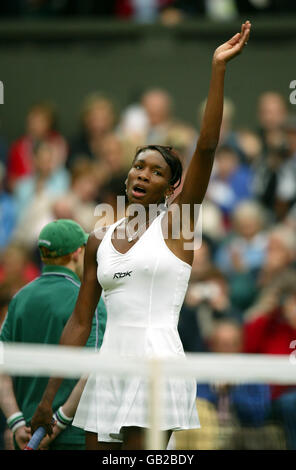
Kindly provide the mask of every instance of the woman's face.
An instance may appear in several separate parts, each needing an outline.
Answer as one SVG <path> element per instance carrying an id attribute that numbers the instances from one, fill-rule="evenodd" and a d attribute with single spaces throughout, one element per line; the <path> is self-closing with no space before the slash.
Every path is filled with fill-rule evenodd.
<path id="1" fill-rule="evenodd" d="M 158 204 L 162 202 L 165 196 L 170 194 L 172 189 L 169 183 L 171 176 L 171 169 L 159 152 L 155 150 L 144 150 L 136 158 L 128 174 L 126 187 L 127 189 L 127 195 L 129 203 L 140 204 L 147 206 L 150 204 Z"/>

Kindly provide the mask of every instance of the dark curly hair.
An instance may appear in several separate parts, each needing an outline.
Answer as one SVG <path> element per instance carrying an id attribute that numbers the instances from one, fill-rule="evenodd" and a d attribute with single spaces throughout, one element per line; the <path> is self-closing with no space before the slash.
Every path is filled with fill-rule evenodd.
<path id="1" fill-rule="evenodd" d="M 136 151 L 135 158 L 134 156 L 133 163 L 134 163 L 139 154 L 144 151 L 149 150 L 154 150 L 159 152 L 170 167 L 172 176 L 171 175 L 170 183 L 175 189 L 179 187 L 181 183 L 183 170 L 181 161 L 176 151 L 171 146 L 155 145 L 145 145 L 147 146 L 138 147 Z"/>

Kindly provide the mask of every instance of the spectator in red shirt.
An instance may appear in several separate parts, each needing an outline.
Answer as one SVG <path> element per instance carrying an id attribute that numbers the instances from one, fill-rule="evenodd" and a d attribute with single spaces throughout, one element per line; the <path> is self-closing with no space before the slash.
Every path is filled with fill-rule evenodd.
<path id="1" fill-rule="evenodd" d="M 54 146 L 59 149 L 60 157 L 60 161 L 65 161 L 68 152 L 66 140 L 54 129 L 55 119 L 55 114 L 53 106 L 50 104 L 45 102 L 41 102 L 34 105 L 30 108 L 26 118 L 26 133 L 13 143 L 9 151 L 7 165 L 7 176 L 10 188 L 13 189 L 16 182 L 21 178 L 31 175 L 33 168 L 33 162 L 32 151 L 34 142 L 39 141 L 48 140 L 56 145 Z"/>
<path id="2" fill-rule="evenodd" d="M 290 355 L 292 351 L 292 343 L 296 338 L 296 288 L 295 277 L 289 279 L 280 294 L 278 306 L 274 307 L 271 311 L 265 312 L 245 324 L 244 331 L 244 352 L 249 353 L 274 354 L 283 354 Z M 273 408 L 274 418 L 280 421 L 285 430 L 287 443 L 289 449 L 296 449 L 296 386 L 271 385 L 271 394 L 273 402 Z"/>

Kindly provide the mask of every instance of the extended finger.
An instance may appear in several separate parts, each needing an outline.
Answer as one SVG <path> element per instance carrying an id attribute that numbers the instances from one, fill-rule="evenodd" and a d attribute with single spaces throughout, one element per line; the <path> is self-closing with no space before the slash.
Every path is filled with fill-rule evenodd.
<path id="1" fill-rule="evenodd" d="M 232 46 L 233 46 L 237 43 L 239 42 L 241 35 L 241 33 L 237 33 L 227 42 Z"/>
<path id="2" fill-rule="evenodd" d="M 241 37 L 239 41 L 240 47 L 241 49 L 248 41 L 250 33 L 250 29 L 251 25 L 249 24 L 247 24 Z"/>

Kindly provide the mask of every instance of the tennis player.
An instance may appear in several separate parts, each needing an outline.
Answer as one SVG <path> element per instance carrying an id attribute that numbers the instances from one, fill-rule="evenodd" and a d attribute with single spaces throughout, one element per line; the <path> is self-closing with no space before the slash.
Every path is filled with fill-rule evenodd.
<path id="1" fill-rule="evenodd" d="M 137 151 L 126 181 L 126 190 L 129 206 L 137 204 L 144 208 L 146 220 L 132 229 L 132 216 L 118 220 L 108 228 L 103 237 L 96 231 L 90 235 L 86 248 L 84 276 L 76 306 L 62 334 L 61 344 L 83 346 L 89 335 L 94 310 L 103 290 L 108 314 L 108 321 L 100 354 L 117 354 L 119 358 L 130 357 L 176 357 L 185 356 L 177 330 L 178 318 L 188 284 L 193 258 L 193 249 L 187 249 L 187 236 L 185 232 L 194 225 L 194 208 L 202 202 L 208 185 L 220 131 L 223 109 L 224 79 L 227 62 L 241 53 L 249 37 L 251 25 L 247 20 L 242 26 L 240 32 L 215 50 L 212 62 L 212 73 L 207 103 L 195 152 L 189 166 L 182 190 L 176 197 L 171 205 L 153 218 L 149 217 L 149 208 L 172 197 L 182 178 L 182 166 L 175 152 L 169 147 L 149 145 Z M 86 449 L 100 450 L 125 449 L 144 449 L 144 431 L 148 427 L 146 382 L 138 378 L 102 377 L 94 374 L 89 377 L 72 424 L 86 430 Z M 168 440 L 172 431 L 200 427 L 195 404 L 196 381 L 166 379 L 164 384 L 165 404 L 160 430 L 167 431 Z M 52 377 L 32 420 L 32 431 L 42 424 L 51 433 L 52 402 L 61 381 Z M 189 221 L 182 221 L 179 239 L 173 236 L 177 217 L 189 204 L 190 210 Z"/>
<path id="2" fill-rule="evenodd" d="M 41 343 L 46 344 L 58 344 L 64 327 L 74 308 L 78 295 L 83 268 L 84 251 L 88 236 L 78 224 L 72 220 L 60 219 L 46 225 L 40 233 L 38 243 L 42 260 L 44 264 L 42 275 L 19 291 L 10 302 L 7 315 L 1 331 L 0 340 L 6 342 Z M 47 377 L 16 377 L 13 384 L 12 377 L 4 376 L 1 384 L 0 405 L 7 419 L 8 425 L 13 432 L 15 449 L 23 449 L 30 439 L 30 431 L 29 424 L 34 411 L 40 401 L 48 381 Z M 50 449 L 59 450 L 85 450 L 85 436 L 82 430 L 70 426 L 73 417 L 72 410 L 73 402 L 81 393 L 84 384 L 68 379 L 63 382 L 56 396 L 53 407 L 56 414 L 57 425 L 54 434 L 55 439 L 47 443 Z M 86 345 L 93 348 L 99 347 L 102 342 L 106 320 L 106 311 L 104 302 L 101 298 L 99 305 L 95 307 L 96 313 L 91 320 L 91 326 Z M 68 396 L 73 393 L 70 402 L 65 405 Z"/>

